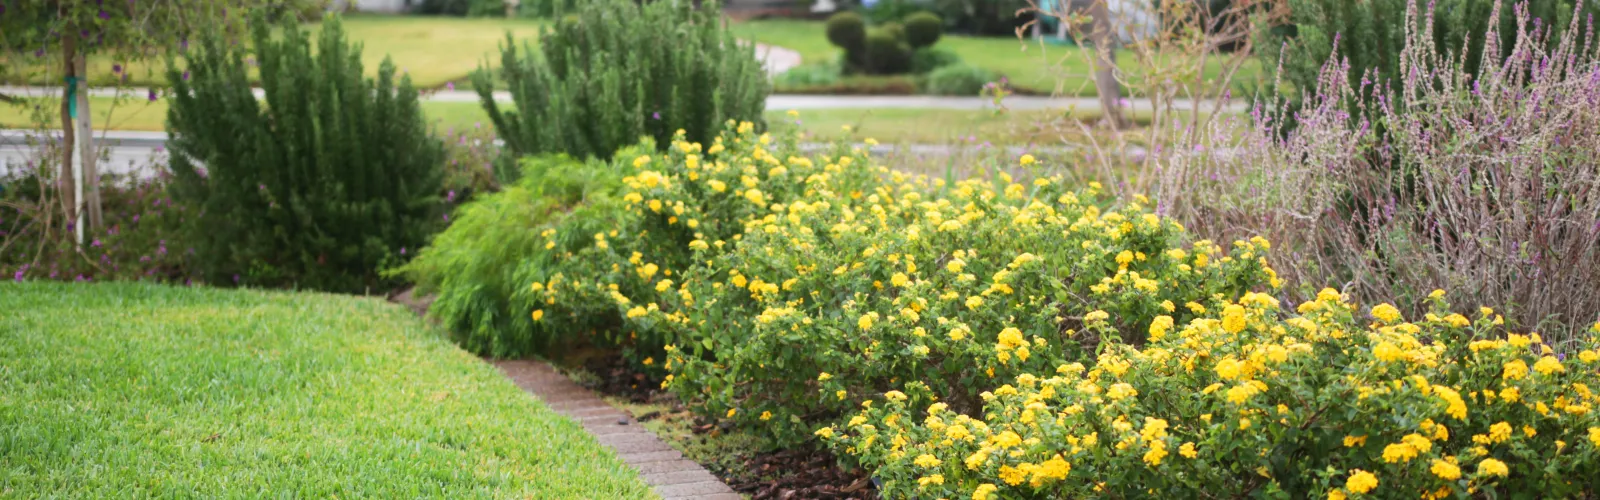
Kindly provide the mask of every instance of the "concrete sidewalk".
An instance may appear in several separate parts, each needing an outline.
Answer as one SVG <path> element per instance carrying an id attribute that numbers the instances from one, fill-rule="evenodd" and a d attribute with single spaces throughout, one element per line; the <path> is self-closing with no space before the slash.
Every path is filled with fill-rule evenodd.
<path id="1" fill-rule="evenodd" d="M 902 95 L 868 96 L 842 95 L 810 95 L 776 94 L 768 97 L 766 107 L 770 111 L 830 109 L 929 109 L 974 110 L 993 109 L 992 99 L 977 97 Z M 1004 99 L 1004 107 L 1015 110 L 1075 109 L 1087 111 L 1100 110 L 1098 98 L 1081 97 L 1011 96 Z M 421 99 L 427 102 L 475 103 L 480 101 L 477 92 L 465 90 L 423 91 Z M 109 88 L 92 88 L 89 95 L 106 97 L 127 96 L 137 99 L 146 99 L 150 92 L 147 88 L 130 87 L 121 89 Z M 20 87 L 0 86 L 0 94 L 27 97 L 31 96 L 60 95 L 59 87 Z M 1137 112 L 1150 109 L 1149 101 L 1140 99 L 1128 99 L 1126 108 Z M 1234 112 L 1247 110 L 1249 102 L 1231 101 L 1226 109 Z M 1174 104 L 1177 109 L 1191 109 L 1195 101 L 1179 100 Z M 493 94 L 497 101 L 511 101 L 510 92 L 498 91 Z M 1202 110 L 1208 110 L 1215 105 L 1215 101 L 1201 100 Z M 254 91 L 258 97 L 264 95 L 259 88 Z"/>

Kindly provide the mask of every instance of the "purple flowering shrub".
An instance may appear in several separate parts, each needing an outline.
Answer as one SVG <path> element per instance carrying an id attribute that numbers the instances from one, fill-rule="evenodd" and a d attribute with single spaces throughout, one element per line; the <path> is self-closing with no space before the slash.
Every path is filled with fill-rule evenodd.
<path id="1" fill-rule="evenodd" d="M 1279 126 L 1289 118 L 1258 105 L 1252 120 L 1220 121 L 1196 134 L 1196 147 L 1183 147 L 1166 157 L 1155 184 L 1165 213 L 1178 217 L 1193 230 L 1219 240 L 1258 233 L 1280 246 L 1278 268 L 1294 301 L 1314 297 L 1317 285 L 1332 283 L 1368 303 L 1392 299 L 1412 312 L 1424 312 L 1431 289 L 1452 290 L 1454 304 L 1502 304 L 1511 328 L 1542 331 L 1557 341 L 1594 323 L 1600 305 L 1600 169 L 1600 46 L 1594 42 L 1592 19 L 1575 19 L 1554 45 L 1545 43 L 1553 31 L 1519 7 L 1513 14 L 1516 32 L 1505 59 L 1485 61 L 1474 79 L 1457 58 L 1434 47 L 1430 11 L 1413 4 L 1407 14 L 1407 40 L 1398 75 L 1369 74 L 1352 83 L 1338 54 L 1324 67 L 1317 92 L 1293 117 L 1294 127 Z M 1491 21 L 1487 39 L 1496 51 L 1502 38 Z M 1396 78 L 1395 92 L 1379 90 Z"/>
<path id="2" fill-rule="evenodd" d="M 190 282 L 187 267 L 191 251 L 179 239 L 179 229 L 192 210 L 173 202 L 166 192 L 167 176 L 106 176 L 101 187 L 105 228 L 100 231 L 86 231 L 81 248 L 73 242 L 76 228 L 62 217 L 51 183 L 42 182 L 34 170 L 26 170 L 1 182 L 6 188 L 0 196 L 0 277 L 10 281 L 43 280 L 75 281 L 144 280 Z"/>

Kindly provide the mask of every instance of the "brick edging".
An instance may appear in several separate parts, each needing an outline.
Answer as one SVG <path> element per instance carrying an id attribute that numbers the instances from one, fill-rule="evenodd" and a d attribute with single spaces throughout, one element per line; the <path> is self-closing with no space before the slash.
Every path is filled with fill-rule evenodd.
<path id="1" fill-rule="evenodd" d="M 640 473 L 640 477 L 663 499 L 742 500 L 741 496 L 699 464 L 686 458 L 628 415 L 607 403 L 591 391 L 575 383 L 544 362 L 528 360 L 490 361 L 519 387 L 541 400 L 555 412 L 579 423 L 602 444 L 613 449 L 623 461 Z"/>

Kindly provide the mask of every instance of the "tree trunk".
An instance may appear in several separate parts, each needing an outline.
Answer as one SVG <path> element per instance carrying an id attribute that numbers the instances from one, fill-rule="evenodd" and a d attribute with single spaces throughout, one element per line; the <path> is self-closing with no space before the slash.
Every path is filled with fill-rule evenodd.
<path id="1" fill-rule="evenodd" d="M 76 73 L 76 28 L 69 25 L 62 37 L 63 71 L 63 98 L 61 102 L 62 155 L 57 180 L 58 195 L 61 201 L 65 219 L 70 224 L 75 223 L 77 214 L 77 201 L 75 195 L 75 181 L 73 173 L 73 161 L 75 132 L 72 127 L 72 118 L 71 111 L 74 80 Z"/>
<path id="2" fill-rule="evenodd" d="M 1115 54 L 1116 36 L 1112 26 L 1107 0 L 1097 0 L 1089 11 L 1093 24 L 1090 35 L 1096 55 L 1095 60 L 1095 84 L 1104 117 L 1109 125 L 1117 129 L 1125 128 L 1127 124 L 1120 107 L 1120 88 L 1114 72 L 1116 67 Z"/>
<path id="3" fill-rule="evenodd" d="M 78 127 L 76 138 L 79 147 L 82 177 L 77 181 L 83 184 L 85 218 L 88 229 L 99 231 L 103 229 L 102 210 L 100 192 L 100 179 L 96 160 L 97 154 L 94 146 L 92 122 L 92 115 L 88 93 L 89 87 L 87 80 L 86 56 L 78 54 L 76 66 L 80 81 L 77 97 L 78 103 L 77 113 Z"/>

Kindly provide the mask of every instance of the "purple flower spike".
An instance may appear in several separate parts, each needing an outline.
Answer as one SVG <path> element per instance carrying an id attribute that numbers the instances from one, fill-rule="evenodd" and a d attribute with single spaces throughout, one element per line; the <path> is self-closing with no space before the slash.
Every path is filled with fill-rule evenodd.
<path id="1" fill-rule="evenodd" d="M 454 190 L 450 190 L 447 194 L 447 202 L 454 202 L 456 197 L 456 193 Z"/>
<path id="2" fill-rule="evenodd" d="M 158 100 L 157 94 L 155 90 L 151 89 L 148 94 L 149 101 L 154 102 Z"/>
<path id="3" fill-rule="evenodd" d="M 102 10 L 98 12 L 98 17 L 103 20 L 108 20 L 112 17 L 109 12 Z"/>
<path id="4" fill-rule="evenodd" d="M 407 254 L 407 250 L 406 247 L 402 247 L 399 252 L 401 256 L 402 255 L 403 256 Z"/>

